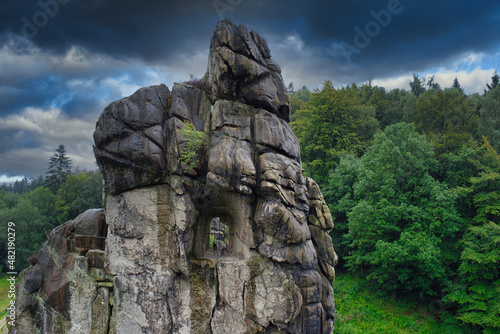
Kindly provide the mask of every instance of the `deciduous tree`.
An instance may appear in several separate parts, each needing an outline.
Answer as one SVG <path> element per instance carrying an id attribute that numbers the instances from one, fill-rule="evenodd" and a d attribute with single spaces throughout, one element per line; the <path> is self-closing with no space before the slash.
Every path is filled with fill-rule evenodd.
<path id="1" fill-rule="evenodd" d="M 102 181 L 100 171 L 91 171 L 89 172 L 82 172 L 77 175 L 73 175 L 68 176 L 64 184 L 62 184 L 57 193 L 57 198 L 55 204 L 55 210 L 57 214 L 57 220 L 59 223 L 63 223 L 70 219 L 74 219 L 80 214 L 91 208 L 98 208 L 102 207 Z"/>
<path id="2" fill-rule="evenodd" d="M 375 117 L 375 111 L 373 107 L 359 102 L 359 93 L 353 87 L 336 89 L 330 81 L 326 81 L 321 90 L 316 90 L 312 95 L 311 101 L 307 103 L 295 113 L 295 119 L 291 124 L 295 133 L 301 142 L 301 151 L 303 164 L 307 172 L 322 185 L 327 183 L 328 172 L 339 162 L 341 156 L 347 153 L 352 153 L 359 156 L 370 143 L 372 138 L 378 127 L 378 123 Z"/>
<path id="3" fill-rule="evenodd" d="M 400 123 L 387 127 L 384 132 L 377 135 L 373 146 L 369 147 L 366 153 L 361 159 L 363 166 L 353 189 L 360 202 L 347 214 L 349 220 L 346 238 L 349 242 L 348 266 L 356 270 L 364 270 L 368 278 L 379 283 L 381 287 L 390 290 L 409 290 L 423 295 L 436 293 L 436 287 L 443 283 L 448 273 L 446 269 L 450 263 L 457 260 L 453 247 L 453 239 L 461 228 L 461 220 L 454 207 L 455 196 L 447 187 L 433 178 L 430 173 L 436 166 L 431 147 L 423 135 L 419 135 L 412 124 Z"/>
<path id="4" fill-rule="evenodd" d="M 496 150 L 500 153 L 500 86 L 491 90 L 483 97 L 482 104 L 480 111 L 479 124 L 479 133 L 487 137 L 489 141 Z"/>

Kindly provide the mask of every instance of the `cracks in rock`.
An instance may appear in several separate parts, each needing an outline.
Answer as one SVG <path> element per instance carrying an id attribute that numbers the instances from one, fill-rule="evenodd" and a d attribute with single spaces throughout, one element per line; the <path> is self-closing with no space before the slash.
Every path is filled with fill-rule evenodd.
<path id="1" fill-rule="evenodd" d="M 163 100 L 161 96 L 159 94 L 159 90 L 155 89 L 156 95 L 157 95 L 159 100 L 165 111 L 166 112 L 168 112 L 169 107 L 168 102 L 168 96 L 164 96 L 166 97 L 165 101 L 166 100 L 167 105 L 163 104 Z"/>
<path id="2" fill-rule="evenodd" d="M 227 72 L 224 72 L 216 79 L 222 82 L 226 82 L 226 77 L 232 77 L 236 81 L 236 85 L 233 96 L 231 93 L 232 91 L 231 87 L 225 87 L 228 92 L 223 92 L 220 97 L 232 100 L 241 100 L 248 104 L 257 108 L 261 108 L 275 114 L 279 112 L 273 106 L 266 102 L 255 100 L 244 99 L 243 96 L 242 91 L 247 88 L 255 85 L 271 76 L 274 71 L 268 64 L 263 64 L 260 62 L 250 53 L 248 55 L 234 50 L 228 45 L 222 42 L 216 49 L 220 49 L 225 47 L 236 55 L 240 55 L 255 62 L 257 64 L 265 68 L 266 72 L 256 76 L 249 76 L 248 74 L 237 76 L 234 71 L 228 60 L 222 55 L 220 51 L 217 53 L 218 57 L 227 67 Z M 252 78 L 248 81 L 244 80 L 244 79 Z M 245 40 L 244 43 L 249 47 Z"/>
<path id="3" fill-rule="evenodd" d="M 252 39 L 251 33 L 249 33 L 243 37 L 245 37 L 241 39 L 245 45 L 246 49 L 248 50 L 248 54 L 250 55 L 246 56 L 251 59 L 260 64 L 260 60 L 259 62 L 254 55 L 251 50 L 252 50 L 250 46 L 246 37 L 248 37 L 250 38 L 248 39 Z M 258 51 L 262 57 L 263 59 L 264 57 L 258 45 L 256 45 L 258 50 Z"/>
<path id="4" fill-rule="evenodd" d="M 217 262 L 214 266 L 214 282 L 216 293 L 216 300 L 213 307 L 211 311 L 210 320 L 210 329 L 209 327 L 210 332 L 207 334 L 212 334 L 212 322 L 214 318 L 214 314 L 216 310 L 217 306 L 221 304 L 219 290 L 219 284 L 218 269 L 218 265 Z"/>
<path id="5" fill-rule="evenodd" d="M 271 67 L 267 63 L 263 63 L 257 59 L 255 57 L 251 51 L 250 52 L 251 49 L 246 39 L 242 39 L 240 38 L 245 45 L 246 49 L 247 49 L 247 53 L 246 53 L 239 51 L 233 49 L 232 46 L 227 43 L 221 42 L 219 41 L 217 46 L 215 47 L 217 48 L 222 47 L 226 47 L 234 53 L 245 57 L 253 61 L 271 71 L 273 71 Z M 259 53 L 260 53 L 263 59 L 270 59 L 271 57 L 267 58 L 263 55 L 261 50 L 259 46 L 257 45 L 256 44 Z M 250 38 L 252 38 L 251 35 Z"/>
<path id="6" fill-rule="evenodd" d="M 165 115 L 160 108 L 150 103 L 148 104 L 150 104 L 154 107 L 161 113 L 162 113 L 161 119 L 158 124 L 146 125 L 142 124 L 142 126 L 135 126 L 129 122 L 128 122 L 122 118 L 117 118 L 115 114 L 115 112 L 117 108 L 111 112 L 110 113 L 111 118 L 118 122 L 122 124 L 129 130 L 133 132 L 141 132 L 148 128 L 156 125 L 160 125 L 160 126 L 164 123 L 165 119 Z M 118 101 L 120 102 L 125 106 L 122 108 L 130 109 L 127 102 L 126 102 L 122 100 Z M 123 139 L 127 136 L 122 136 L 119 138 Z M 138 107 L 137 105 L 133 103 L 134 107 Z M 146 108 L 140 108 L 143 110 Z M 146 104 L 147 102 L 143 103 Z"/>
<path id="7" fill-rule="evenodd" d="M 165 148 L 164 150 L 165 145 L 163 145 L 157 142 L 156 139 L 155 139 L 144 132 L 143 133 L 146 138 L 147 138 L 154 144 L 162 151 L 162 155 L 165 155 Z M 162 125 L 162 133 L 164 129 Z"/>
<path id="8" fill-rule="evenodd" d="M 224 138 L 230 138 L 234 139 L 238 141 L 245 142 L 251 145 L 252 149 L 254 149 L 253 142 L 251 139 L 237 138 L 239 137 L 226 133 L 224 133 L 223 136 L 215 136 L 222 138 L 219 140 L 222 140 Z M 224 126 L 219 127 L 211 132 L 214 132 L 212 133 L 220 132 L 226 127 L 230 129 L 242 131 L 240 129 L 240 127 L 236 127 L 223 125 Z M 246 176 L 250 176 L 252 175 L 248 175 Z M 247 174 L 242 174 L 245 175 Z"/>
<path id="9" fill-rule="evenodd" d="M 263 73 L 254 77 L 253 78 L 253 79 L 242 84 L 240 88 L 246 88 L 254 85 L 270 76 L 271 76 L 271 72 L 267 72 Z M 246 75 L 242 77 L 248 77 L 248 75 Z"/>
<path id="10" fill-rule="evenodd" d="M 113 152 L 109 151 L 105 149 L 98 148 L 98 150 L 106 155 L 105 157 L 100 157 L 103 158 L 110 159 L 114 160 L 119 163 L 126 165 L 130 165 L 135 168 L 144 169 L 150 170 L 158 173 L 162 173 L 164 171 L 163 170 L 155 168 L 149 165 L 143 165 L 136 162 L 120 155 L 118 155 Z"/>
<path id="11" fill-rule="evenodd" d="M 291 160 L 300 164 L 300 162 L 298 159 L 298 157 L 295 157 L 291 155 L 286 151 L 283 149 L 278 147 L 274 147 L 267 143 L 259 143 L 259 145 L 261 145 L 273 151 L 271 152 L 264 152 L 261 154 L 268 153 L 273 153 L 282 155 Z"/>
<path id="12" fill-rule="evenodd" d="M 245 301 L 245 297 L 247 285 L 247 281 L 242 281 L 243 285 L 242 290 L 242 310 L 244 314 L 246 309 L 245 306 L 246 308 Z M 240 280 L 241 282 L 241 279 Z"/>
<path id="13" fill-rule="evenodd" d="M 235 124 L 227 123 L 220 126 L 219 126 L 212 130 L 212 132 L 221 131 L 224 127 L 228 127 L 228 128 L 240 130 L 241 128 L 241 126 Z"/>
<path id="14" fill-rule="evenodd" d="M 99 151 L 104 153 L 108 156 L 104 157 L 110 159 L 112 156 L 117 162 L 128 165 L 132 165 L 132 167 L 151 170 L 161 173 L 163 171 L 148 165 L 142 165 L 128 158 L 110 151 L 101 146 L 105 146 L 118 138 L 118 136 L 107 141 L 96 147 Z M 165 151 L 156 141 L 152 139 L 143 132 L 141 133 L 161 150 L 163 160 L 166 160 L 163 158 L 165 155 Z M 120 140 L 125 138 L 128 136 L 123 136 L 118 139 Z"/>
<path id="15" fill-rule="evenodd" d="M 267 111 L 278 116 L 275 109 L 269 103 L 262 100 L 246 100 L 245 103 L 253 107 L 258 109 L 262 109 Z"/>
<path id="16" fill-rule="evenodd" d="M 168 299 L 169 299 L 168 292 L 168 290 L 165 295 L 165 300 L 167 313 L 171 323 L 170 328 L 174 327 L 173 326 L 173 323 L 172 308 L 170 304 L 171 304 Z"/>
<path id="17" fill-rule="evenodd" d="M 191 119 L 187 118 L 186 118 L 178 114 L 173 114 L 168 116 L 167 116 L 165 120 L 165 123 L 170 120 L 170 119 L 175 118 L 178 120 L 179 120 L 184 123 L 187 121 L 188 122 L 192 121 Z"/>
<path id="18" fill-rule="evenodd" d="M 224 58 L 222 54 L 219 51 L 217 54 L 220 59 L 222 59 L 223 63 L 227 66 L 228 70 L 227 73 L 231 75 L 231 76 L 236 78 L 237 77 L 234 72 L 232 66 L 230 65 L 228 60 Z M 231 48 L 228 49 L 234 52 Z M 222 74 L 227 74 L 224 72 L 222 72 Z"/>
<path id="19" fill-rule="evenodd" d="M 109 300 L 108 299 L 109 306 L 109 310 L 106 327 L 107 327 L 107 334 L 110 334 L 111 332 L 111 320 L 113 313 L 113 304 L 109 302 L 111 301 Z M 114 297 L 114 292 L 112 291 L 109 292 L 110 296 L 109 296 L 111 299 L 111 295 L 112 293 Z"/>
<path id="20" fill-rule="evenodd" d="M 295 186 L 298 184 L 294 180 L 288 177 L 281 175 L 280 174 L 281 179 L 292 182 L 294 186 L 290 186 L 276 182 L 275 180 L 269 179 L 265 179 L 263 180 L 276 185 L 283 189 L 291 191 L 295 193 Z M 276 170 L 275 168 L 274 170 Z"/>

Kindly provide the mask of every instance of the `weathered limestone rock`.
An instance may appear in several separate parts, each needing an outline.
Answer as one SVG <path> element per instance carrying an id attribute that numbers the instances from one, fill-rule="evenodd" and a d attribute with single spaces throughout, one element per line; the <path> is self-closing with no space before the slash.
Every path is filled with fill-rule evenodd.
<path id="1" fill-rule="evenodd" d="M 332 285 L 335 275 L 336 257 L 329 232 L 333 227 L 333 221 L 318 185 L 303 175 L 299 144 L 289 124 L 289 104 L 279 67 L 273 62 L 266 42 L 256 33 L 225 20 L 217 25 L 211 44 L 205 90 L 183 83 L 174 85 L 172 92 L 164 85 L 142 88 L 131 96 L 112 103 L 100 116 L 94 133 L 96 158 L 103 175 L 105 210 L 91 210 L 55 229 L 38 254 L 38 263 L 21 274 L 17 308 L 19 317 L 13 333 L 201 333 L 292 333 L 297 334 L 332 333 L 335 316 L 335 308 Z M 189 122 L 195 129 L 206 134 L 207 140 L 196 152 L 198 161 L 193 167 L 179 161 L 188 144 L 180 130 Z"/>
<path id="2" fill-rule="evenodd" d="M 236 26 L 228 20 L 224 20 L 217 25 L 210 47 L 208 79 L 214 94 L 218 98 L 241 101 L 249 105 L 267 110 L 288 122 L 290 118 L 290 110 L 289 101 L 279 67 L 271 58 L 271 53 L 265 40 L 254 31 L 249 32 L 244 25 Z"/>
<path id="3" fill-rule="evenodd" d="M 108 324 L 110 307 L 106 305 L 99 310 L 95 305 L 95 300 L 98 295 L 110 292 L 102 291 L 91 270 L 99 269 L 90 267 L 86 256 L 92 249 L 84 248 L 88 245 L 100 248 L 100 241 L 105 241 L 107 230 L 104 215 L 104 210 L 88 210 L 73 221 L 69 221 L 55 229 L 51 232 L 48 240 L 38 253 L 36 264 L 21 273 L 18 288 L 16 311 L 18 317 L 16 326 L 10 328 L 10 333 L 90 333 L 95 334 L 108 333 L 107 327 L 99 324 Z M 83 237 L 94 242 L 78 244 L 78 239 Z M 105 304 L 109 304 L 109 300 L 105 299 Z"/>
<path id="4" fill-rule="evenodd" d="M 166 164 L 166 157 L 164 153 L 166 144 L 163 130 L 164 124 L 170 105 L 171 96 L 168 88 L 164 85 L 160 85 L 141 89 L 129 97 L 115 102 L 108 106 L 102 114 L 97 123 L 94 134 L 96 158 L 105 181 L 105 193 L 113 194 L 151 184 L 160 183 Z"/>

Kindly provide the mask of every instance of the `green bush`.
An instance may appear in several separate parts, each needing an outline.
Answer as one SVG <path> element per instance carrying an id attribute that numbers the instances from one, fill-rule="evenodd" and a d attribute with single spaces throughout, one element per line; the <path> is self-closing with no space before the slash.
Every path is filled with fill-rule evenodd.
<path id="1" fill-rule="evenodd" d="M 180 160 L 184 163 L 188 165 L 191 169 L 195 168 L 196 164 L 199 162 L 198 157 L 199 150 L 201 149 L 206 138 L 206 134 L 201 131 L 197 131 L 192 123 L 184 123 L 184 127 L 180 131 L 184 137 L 184 141 L 186 145 L 182 151 L 180 156 Z"/>

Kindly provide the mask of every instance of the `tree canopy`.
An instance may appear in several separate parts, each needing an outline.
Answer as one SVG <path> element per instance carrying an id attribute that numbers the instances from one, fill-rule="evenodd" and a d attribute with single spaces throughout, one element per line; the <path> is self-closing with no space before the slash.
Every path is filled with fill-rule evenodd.
<path id="1" fill-rule="evenodd" d="M 294 106 L 291 125 L 300 141 L 304 171 L 319 183 L 334 219 L 335 227 L 331 234 L 339 260 L 338 270 L 348 269 L 368 280 L 374 289 L 391 293 L 393 297 L 423 300 L 429 302 L 441 299 L 441 315 L 445 321 L 459 321 L 464 333 L 497 333 L 500 329 L 499 318 L 500 300 L 498 227 L 500 223 L 500 116 L 500 86 L 495 72 L 485 94 L 466 94 L 456 78 L 448 88 L 441 88 L 433 79 L 414 74 L 409 91 L 399 89 L 389 90 L 368 84 L 335 88 L 329 80 L 319 89 L 290 92 Z"/>
<path id="2" fill-rule="evenodd" d="M 453 259 L 453 249 L 449 249 L 446 240 L 454 237 L 460 231 L 461 221 L 454 207 L 454 195 L 445 185 L 441 184 L 430 175 L 435 166 L 432 149 L 424 136 L 418 134 L 412 124 L 399 123 L 388 127 L 385 131 L 377 135 L 373 144 L 361 159 L 362 169 L 352 188 L 359 202 L 347 213 L 349 220 L 349 230 L 345 237 L 349 245 L 348 266 L 360 269 L 364 267 L 369 279 L 375 280 L 388 289 L 414 290 L 421 294 L 433 293 L 432 285 L 443 284 L 442 279 L 445 275 L 445 264 Z"/>

